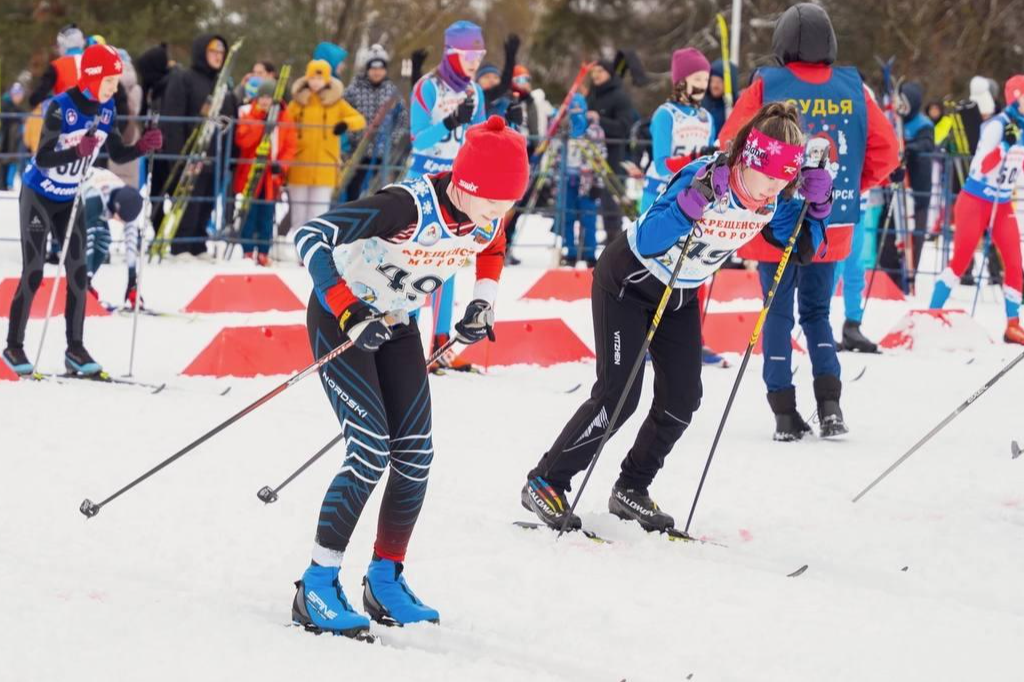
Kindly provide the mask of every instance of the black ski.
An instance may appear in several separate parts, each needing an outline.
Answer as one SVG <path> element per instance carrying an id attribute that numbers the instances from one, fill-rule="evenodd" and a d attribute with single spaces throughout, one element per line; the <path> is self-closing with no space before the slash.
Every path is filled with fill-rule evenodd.
<path id="1" fill-rule="evenodd" d="M 704 538 L 693 537 L 684 531 L 674 528 L 669 528 L 661 534 L 666 536 L 669 541 L 695 543 L 712 545 L 726 549 L 727 545 Z M 648 531 L 652 533 L 657 531 Z"/>
<path id="2" fill-rule="evenodd" d="M 154 384 L 140 382 L 128 379 L 111 377 L 105 370 L 96 374 L 88 375 L 68 373 L 60 374 L 46 374 L 37 372 L 29 376 L 36 381 L 50 380 L 60 383 L 72 380 L 132 386 L 147 389 L 153 394 L 159 393 L 168 387 L 166 383 Z"/>
<path id="3" fill-rule="evenodd" d="M 531 530 L 546 529 L 557 533 L 558 529 L 553 528 L 543 523 L 536 522 L 514 521 L 512 525 L 525 529 Z M 583 529 L 574 530 L 570 529 L 566 532 L 581 532 L 587 538 L 599 544 L 613 544 L 611 540 L 606 539 L 589 530 Z"/>
<path id="4" fill-rule="evenodd" d="M 139 311 L 140 314 L 155 317 L 181 319 L 189 322 L 193 322 L 198 318 L 197 314 L 187 314 L 161 311 L 157 311 L 143 306 Z M 134 313 L 133 309 L 108 303 L 101 302 L 101 305 L 110 313 L 126 316 L 132 316 Z"/>

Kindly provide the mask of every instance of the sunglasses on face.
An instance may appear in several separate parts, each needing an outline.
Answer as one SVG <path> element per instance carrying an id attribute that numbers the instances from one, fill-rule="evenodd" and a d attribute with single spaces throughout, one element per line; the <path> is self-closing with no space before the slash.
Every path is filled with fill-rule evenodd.
<path id="1" fill-rule="evenodd" d="M 448 52 L 451 54 L 458 54 L 464 61 L 471 62 L 478 62 L 482 61 L 486 53 L 486 50 L 458 49 L 460 48 L 449 48 Z"/>

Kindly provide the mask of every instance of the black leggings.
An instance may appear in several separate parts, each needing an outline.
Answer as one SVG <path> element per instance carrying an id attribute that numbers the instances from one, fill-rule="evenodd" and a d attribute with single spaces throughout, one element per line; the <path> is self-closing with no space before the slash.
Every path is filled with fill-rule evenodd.
<path id="1" fill-rule="evenodd" d="M 47 235 L 51 233 L 57 242 L 62 243 L 74 202 L 54 202 L 23 186 L 20 195 L 20 223 L 23 266 L 20 280 L 11 304 L 7 342 L 8 346 L 23 347 L 26 327 L 35 295 L 43 279 L 43 271 L 47 250 Z M 79 210 L 71 236 L 65 263 L 67 286 L 65 313 L 67 342 L 69 346 L 82 344 L 87 282 L 87 272 L 85 260 L 85 232 L 83 211 Z"/>
<path id="2" fill-rule="evenodd" d="M 393 337 L 374 354 L 351 348 L 321 369 L 321 381 L 345 436 L 346 450 L 345 460 L 329 486 L 320 510 L 312 559 L 322 565 L 339 565 L 362 510 L 378 482 L 390 471 L 379 515 L 375 553 L 381 557 L 402 561 L 424 500 L 433 453 L 430 398 L 423 348 L 417 325 L 414 321 L 397 329 Z M 314 294 L 310 299 L 307 316 L 307 325 L 314 356 L 321 357 L 346 340 L 335 317 L 325 311 Z"/>
<path id="3" fill-rule="evenodd" d="M 571 478 L 588 466 L 607 427 L 653 318 L 655 304 L 646 305 L 633 298 L 609 293 L 598 285 L 596 279 L 591 293 L 595 334 L 597 378 L 589 398 L 577 411 L 529 476 L 543 476 L 551 485 L 564 490 L 570 489 Z M 654 370 L 654 401 L 632 448 L 622 463 L 617 486 L 646 490 L 663 464 L 665 458 L 688 425 L 702 398 L 700 309 L 694 289 L 672 296 L 670 307 L 663 316 L 649 349 Z M 616 430 L 634 413 L 639 404 L 644 368 L 640 369 L 620 415 Z M 651 290 L 664 288 L 659 284 Z"/>

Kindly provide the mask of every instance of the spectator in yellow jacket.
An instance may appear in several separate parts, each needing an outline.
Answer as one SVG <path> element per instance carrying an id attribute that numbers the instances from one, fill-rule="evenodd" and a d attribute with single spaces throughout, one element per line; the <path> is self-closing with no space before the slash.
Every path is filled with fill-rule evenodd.
<path id="1" fill-rule="evenodd" d="M 297 80 L 292 87 L 293 98 L 287 109 L 296 126 L 298 141 L 297 153 L 289 174 L 289 189 L 291 205 L 291 224 L 294 231 L 310 219 L 327 212 L 340 172 L 340 136 L 347 131 L 357 132 L 366 126 L 365 118 L 343 98 L 343 84 L 331 75 L 331 67 L 326 60 L 312 60 L 307 66 L 305 76 Z"/>

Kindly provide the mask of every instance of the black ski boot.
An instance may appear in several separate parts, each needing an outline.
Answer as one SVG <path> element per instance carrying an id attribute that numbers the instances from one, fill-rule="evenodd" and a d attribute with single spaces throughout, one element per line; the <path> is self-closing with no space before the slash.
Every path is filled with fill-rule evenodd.
<path id="1" fill-rule="evenodd" d="M 88 376 L 100 375 L 102 371 L 101 365 L 95 361 L 81 344 L 75 344 L 68 347 L 65 354 L 65 366 L 69 374 Z"/>
<path id="2" fill-rule="evenodd" d="M 26 355 L 22 346 L 10 345 L 2 352 L 2 358 L 5 364 L 19 376 L 27 376 L 33 374 L 35 368 Z"/>
<path id="3" fill-rule="evenodd" d="M 524 508 L 534 513 L 543 523 L 552 528 L 560 530 L 563 526 L 566 517 L 569 513 L 570 505 L 564 491 L 555 488 L 539 475 L 528 479 L 521 492 L 521 503 Z M 583 527 L 579 517 L 574 514 L 569 519 L 567 530 L 577 530 Z"/>
<path id="4" fill-rule="evenodd" d="M 853 351 L 865 353 L 878 353 L 878 346 L 863 335 L 860 329 L 860 323 L 849 319 L 844 322 L 842 333 L 842 338 L 841 349 L 848 351 Z"/>
<path id="5" fill-rule="evenodd" d="M 617 485 L 612 489 L 608 504 L 610 513 L 624 520 L 631 521 L 636 520 L 644 530 L 650 532 L 664 532 L 674 527 L 674 518 L 660 510 L 656 502 L 651 498 L 646 490 L 636 489 L 628 489 Z"/>
<path id="6" fill-rule="evenodd" d="M 814 377 L 814 391 L 817 402 L 820 427 L 820 438 L 832 438 L 844 435 L 849 431 L 844 419 L 839 403 L 842 385 L 838 377 L 830 375 Z"/>
<path id="7" fill-rule="evenodd" d="M 791 388 L 768 393 L 767 398 L 776 419 L 776 429 L 772 440 L 783 442 L 789 442 L 801 440 L 808 433 L 813 433 L 812 429 L 802 417 L 796 409 L 795 388 Z"/>

